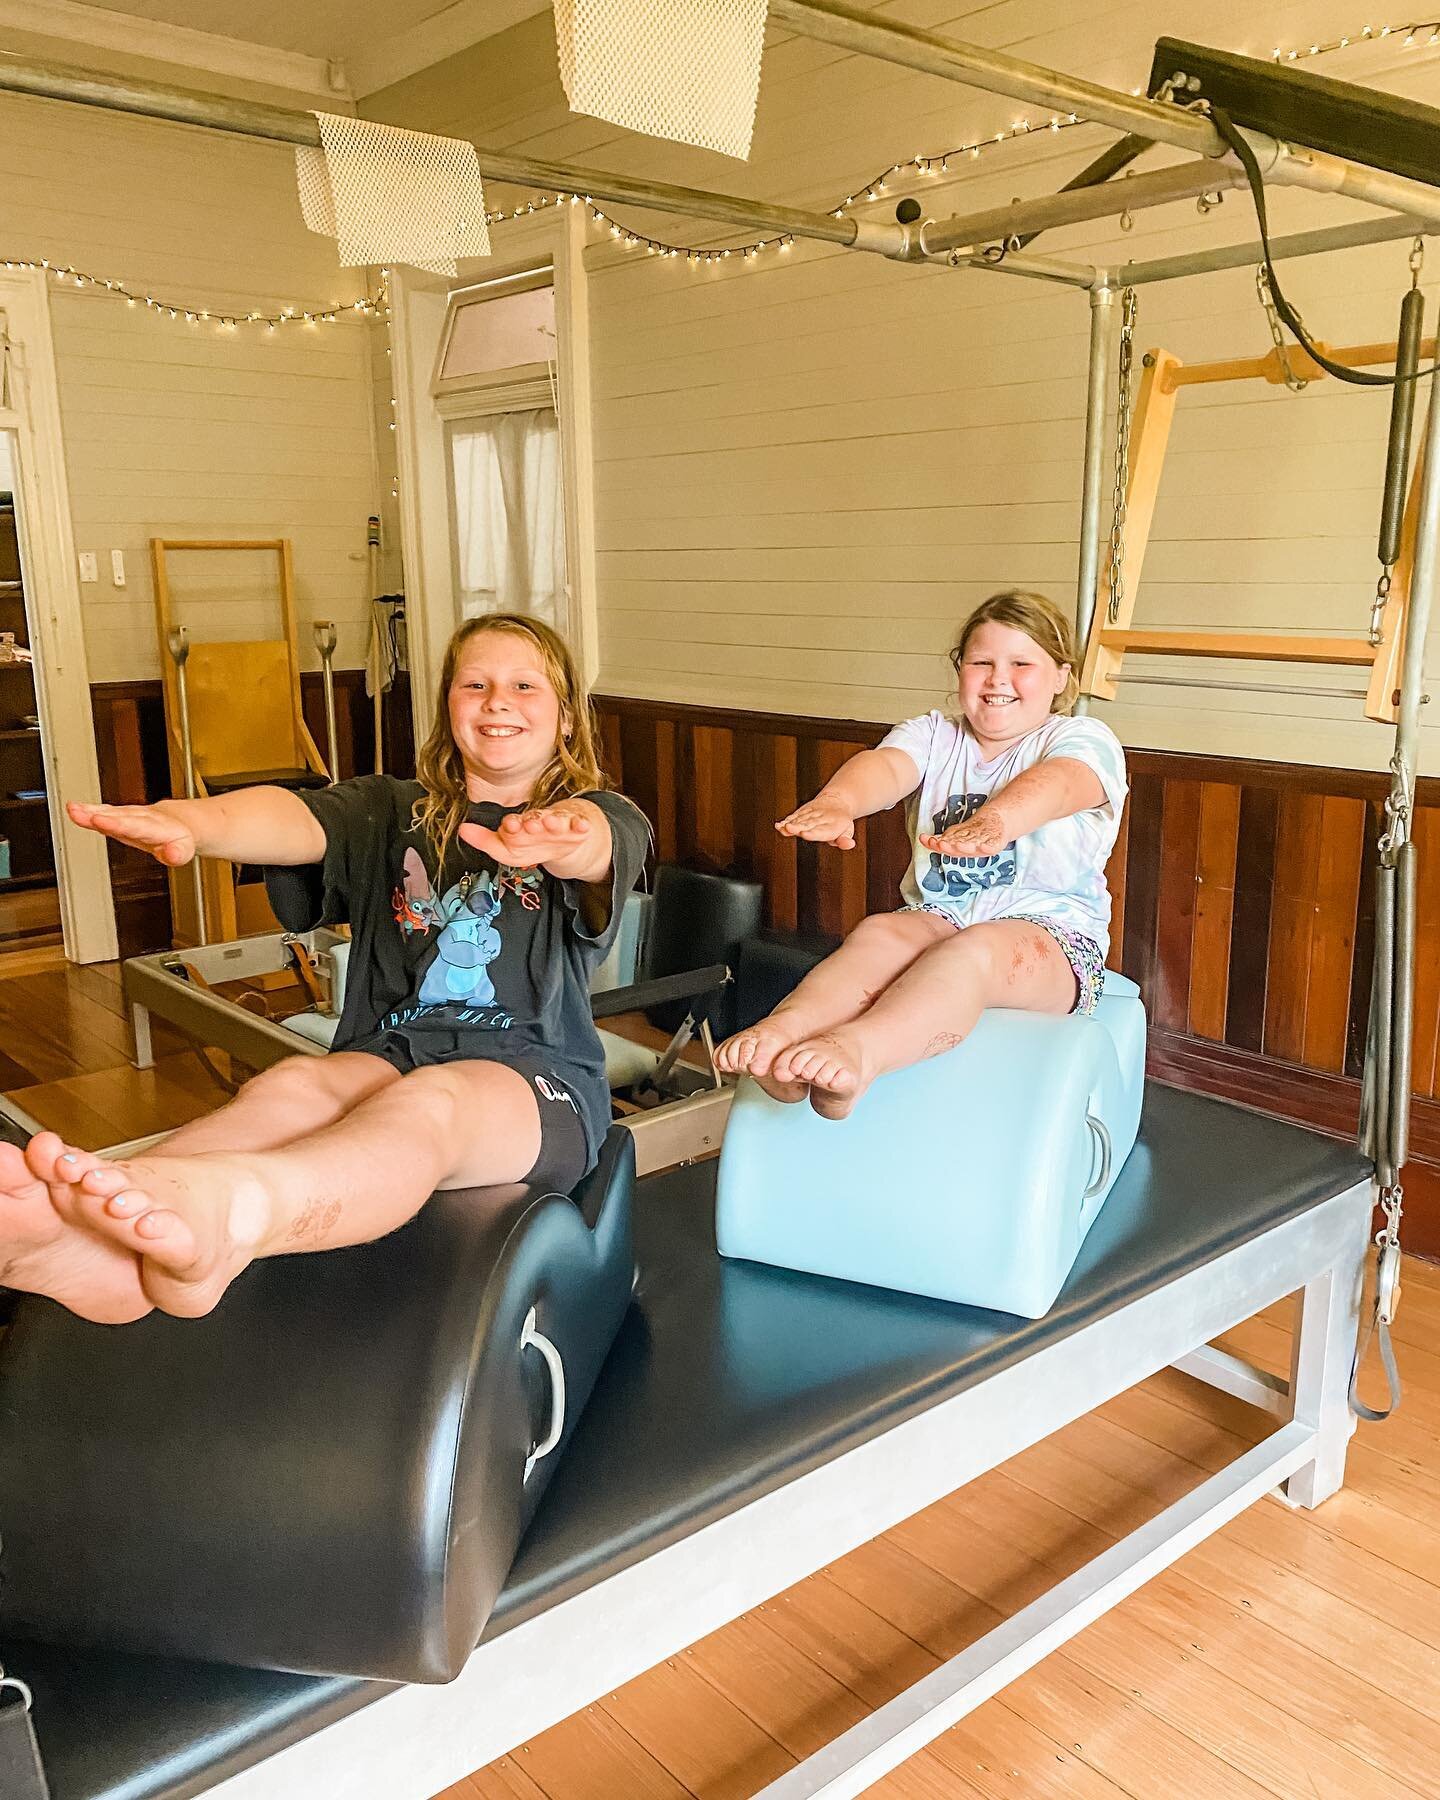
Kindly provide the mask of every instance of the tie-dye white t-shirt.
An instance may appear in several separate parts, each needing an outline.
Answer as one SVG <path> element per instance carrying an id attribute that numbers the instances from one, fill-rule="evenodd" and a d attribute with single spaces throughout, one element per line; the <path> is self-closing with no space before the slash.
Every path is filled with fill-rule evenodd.
<path id="1" fill-rule="evenodd" d="M 962 724 L 936 710 L 893 727 L 881 746 L 901 750 L 914 762 L 921 779 L 907 812 L 915 852 L 901 887 L 905 905 L 937 910 L 964 924 L 1024 915 L 1049 920 L 1091 938 L 1108 952 L 1111 903 L 1103 872 L 1118 833 L 1127 786 L 1123 749 L 1112 731 L 1096 718 L 1055 715 L 990 761 L 982 761 L 977 741 Z M 1022 772 L 1051 757 L 1076 760 L 1095 770 L 1106 795 L 1102 804 L 1039 827 L 990 856 L 957 858 L 933 853 L 918 842 L 916 832 L 939 833 L 973 815 L 986 800 Z"/>

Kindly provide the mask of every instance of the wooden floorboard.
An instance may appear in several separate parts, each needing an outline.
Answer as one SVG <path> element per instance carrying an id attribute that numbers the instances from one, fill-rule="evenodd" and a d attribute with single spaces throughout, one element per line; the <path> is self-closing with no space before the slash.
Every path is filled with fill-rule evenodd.
<path id="1" fill-rule="evenodd" d="M 1310 1514 L 1270 1498 L 1253 1507 L 870 1791 L 887 1797 L 926 1792 L 1007 1800 L 1180 1800 L 1433 1797 L 1440 1784 L 1440 1270 L 1407 1262 L 1401 1353 L 1408 1398 L 1394 1422 L 1361 1426 L 1351 1448 L 1347 1489 Z M 1270 1417 L 1175 1371 L 1165 1371 L 585 1710 L 613 1722 L 695 1800 L 745 1795 L 959 1650 L 1273 1429 Z M 615 1800 L 647 1790 L 554 1755 L 551 1742 L 576 1726 L 571 1720 L 447 1793 L 445 1800 L 519 1794 L 560 1800 Z M 1231 1348 L 1281 1372 L 1289 1367 L 1289 1302 L 1230 1334 Z M 531 1785 L 500 1785 L 517 1770 Z"/>
<path id="2" fill-rule="evenodd" d="M 1393 1422 L 1361 1426 L 1351 1447 L 1346 1488 L 1314 1513 L 1292 1511 L 1273 1498 L 1253 1507 L 872 1789 L 889 1800 L 1259 1800 L 1383 1800 L 1440 1793 L 1440 1321 L 1440 1269 L 1410 1261 L 1395 1334 L 1407 1396 Z M 443 1800 L 742 1800 L 1264 1436 L 1273 1420 L 1177 1371 L 1166 1370 L 453 1787 Z M 44 951 L 0 955 L 0 1087 L 14 1104 L 90 1149 L 168 1128 L 222 1104 L 226 1092 L 182 1038 L 157 1023 L 155 1069 L 134 1070 L 118 964 L 76 969 Z M 1292 1306 L 1285 1302 L 1227 1335 L 1226 1346 L 1266 1368 L 1288 1370 Z"/>

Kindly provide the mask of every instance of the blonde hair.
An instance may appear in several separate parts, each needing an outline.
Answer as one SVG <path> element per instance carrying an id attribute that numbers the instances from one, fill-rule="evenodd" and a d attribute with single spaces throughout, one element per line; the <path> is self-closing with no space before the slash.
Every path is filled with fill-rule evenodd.
<path id="1" fill-rule="evenodd" d="M 528 642 L 536 651 L 560 702 L 560 732 L 552 759 L 539 776 L 527 804 L 542 807 L 578 793 L 603 789 L 609 785 L 600 768 L 596 746 L 597 730 L 592 706 L 569 647 L 558 633 L 545 623 L 519 614 L 499 613 L 474 618 L 457 628 L 445 649 L 433 726 L 417 756 L 416 775 L 424 791 L 415 808 L 413 825 L 426 835 L 440 868 L 469 807 L 464 765 L 450 725 L 448 699 L 463 649 L 480 633 L 502 632 Z"/>
<path id="2" fill-rule="evenodd" d="M 1075 667 L 1077 659 L 1072 624 L 1058 606 L 1042 594 L 1021 590 L 1009 590 L 990 596 L 968 616 L 948 657 L 958 674 L 970 639 L 979 627 L 989 621 L 1017 629 L 1032 639 L 1056 664 L 1069 668 L 1065 685 L 1052 702 L 1051 712 L 1070 713 L 1079 691 Z"/>

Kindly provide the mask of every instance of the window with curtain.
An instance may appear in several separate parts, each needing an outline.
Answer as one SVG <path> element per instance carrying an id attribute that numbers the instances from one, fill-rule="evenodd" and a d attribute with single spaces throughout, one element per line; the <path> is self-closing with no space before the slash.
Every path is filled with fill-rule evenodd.
<path id="1" fill-rule="evenodd" d="M 489 612 L 514 611 L 542 619 L 563 631 L 568 629 L 562 468 L 558 420 L 553 406 L 454 420 L 449 427 L 457 589 L 461 615 L 466 618 Z"/>
<path id="2" fill-rule="evenodd" d="M 556 382 L 556 312 L 553 268 L 545 265 L 498 276 L 451 294 L 432 386 L 437 406 L 447 425 L 455 587 L 459 614 L 467 618 L 494 611 L 513 611 L 540 618 L 568 633 L 570 626 L 565 543 L 564 468 Z"/>

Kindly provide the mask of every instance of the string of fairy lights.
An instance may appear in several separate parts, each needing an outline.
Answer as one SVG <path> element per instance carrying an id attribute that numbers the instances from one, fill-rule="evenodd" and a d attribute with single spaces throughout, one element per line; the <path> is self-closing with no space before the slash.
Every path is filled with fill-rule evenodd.
<path id="1" fill-rule="evenodd" d="M 382 271 L 382 288 L 361 298 L 324 308 L 287 306 L 275 313 L 251 310 L 230 312 L 220 309 L 195 308 L 154 295 L 134 291 L 121 282 L 89 273 L 48 259 L 5 258 L 3 265 L 5 271 L 45 272 L 60 286 L 71 284 L 79 290 L 91 289 L 123 299 L 130 308 L 142 308 L 192 326 L 212 324 L 225 332 L 256 324 L 271 333 L 285 326 L 314 326 L 337 323 L 345 317 L 381 317 L 387 310 L 385 283 L 389 271 Z"/>
<path id="2" fill-rule="evenodd" d="M 355 300 L 324 307 L 286 306 L 275 312 L 199 308 L 129 287 L 121 282 L 46 259 L 5 258 L 6 271 L 43 271 L 59 285 L 106 293 L 160 317 L 196 328 L 210 325 L 225 333 L 256 326 L 268 335 L 290 328 L 318 327 L 356 318 L 389 318 L 388 270 L 383 271 L 379 289 Z M 610 215 L 586 193 L 559 190 L 536 195 L 508 210 L 488 211 L 487 224 L 500 225 L 564 206 L 581 206 L 621 244 L 664 258 L 683 258 L 694 268 L 729 261 L 754 262 L 766 251 L 789 252 L 796 239 L 786 231 L 736 245 L 711 247 L 672 243 L 635 230 Z M 889 165 L 828 209 L 832 218 L 842 218 L 852 208 L 882 199 L 902 182 L 946 175 L 953 167 L 1017 141 L 1061 133 L 1089 122 L 1071 111 L 1039 119 L 1019 118 L 1006 128 L 946 150 L 922 154 Z M 1272 61 L 1289 65 L 1371 43 L 1399 39 L 1402 48 L 1440 44 L 1439 20 L 1399 24 L 1365 25 L 1351 33 L 1299 47 L 1274 47 Z"/>

